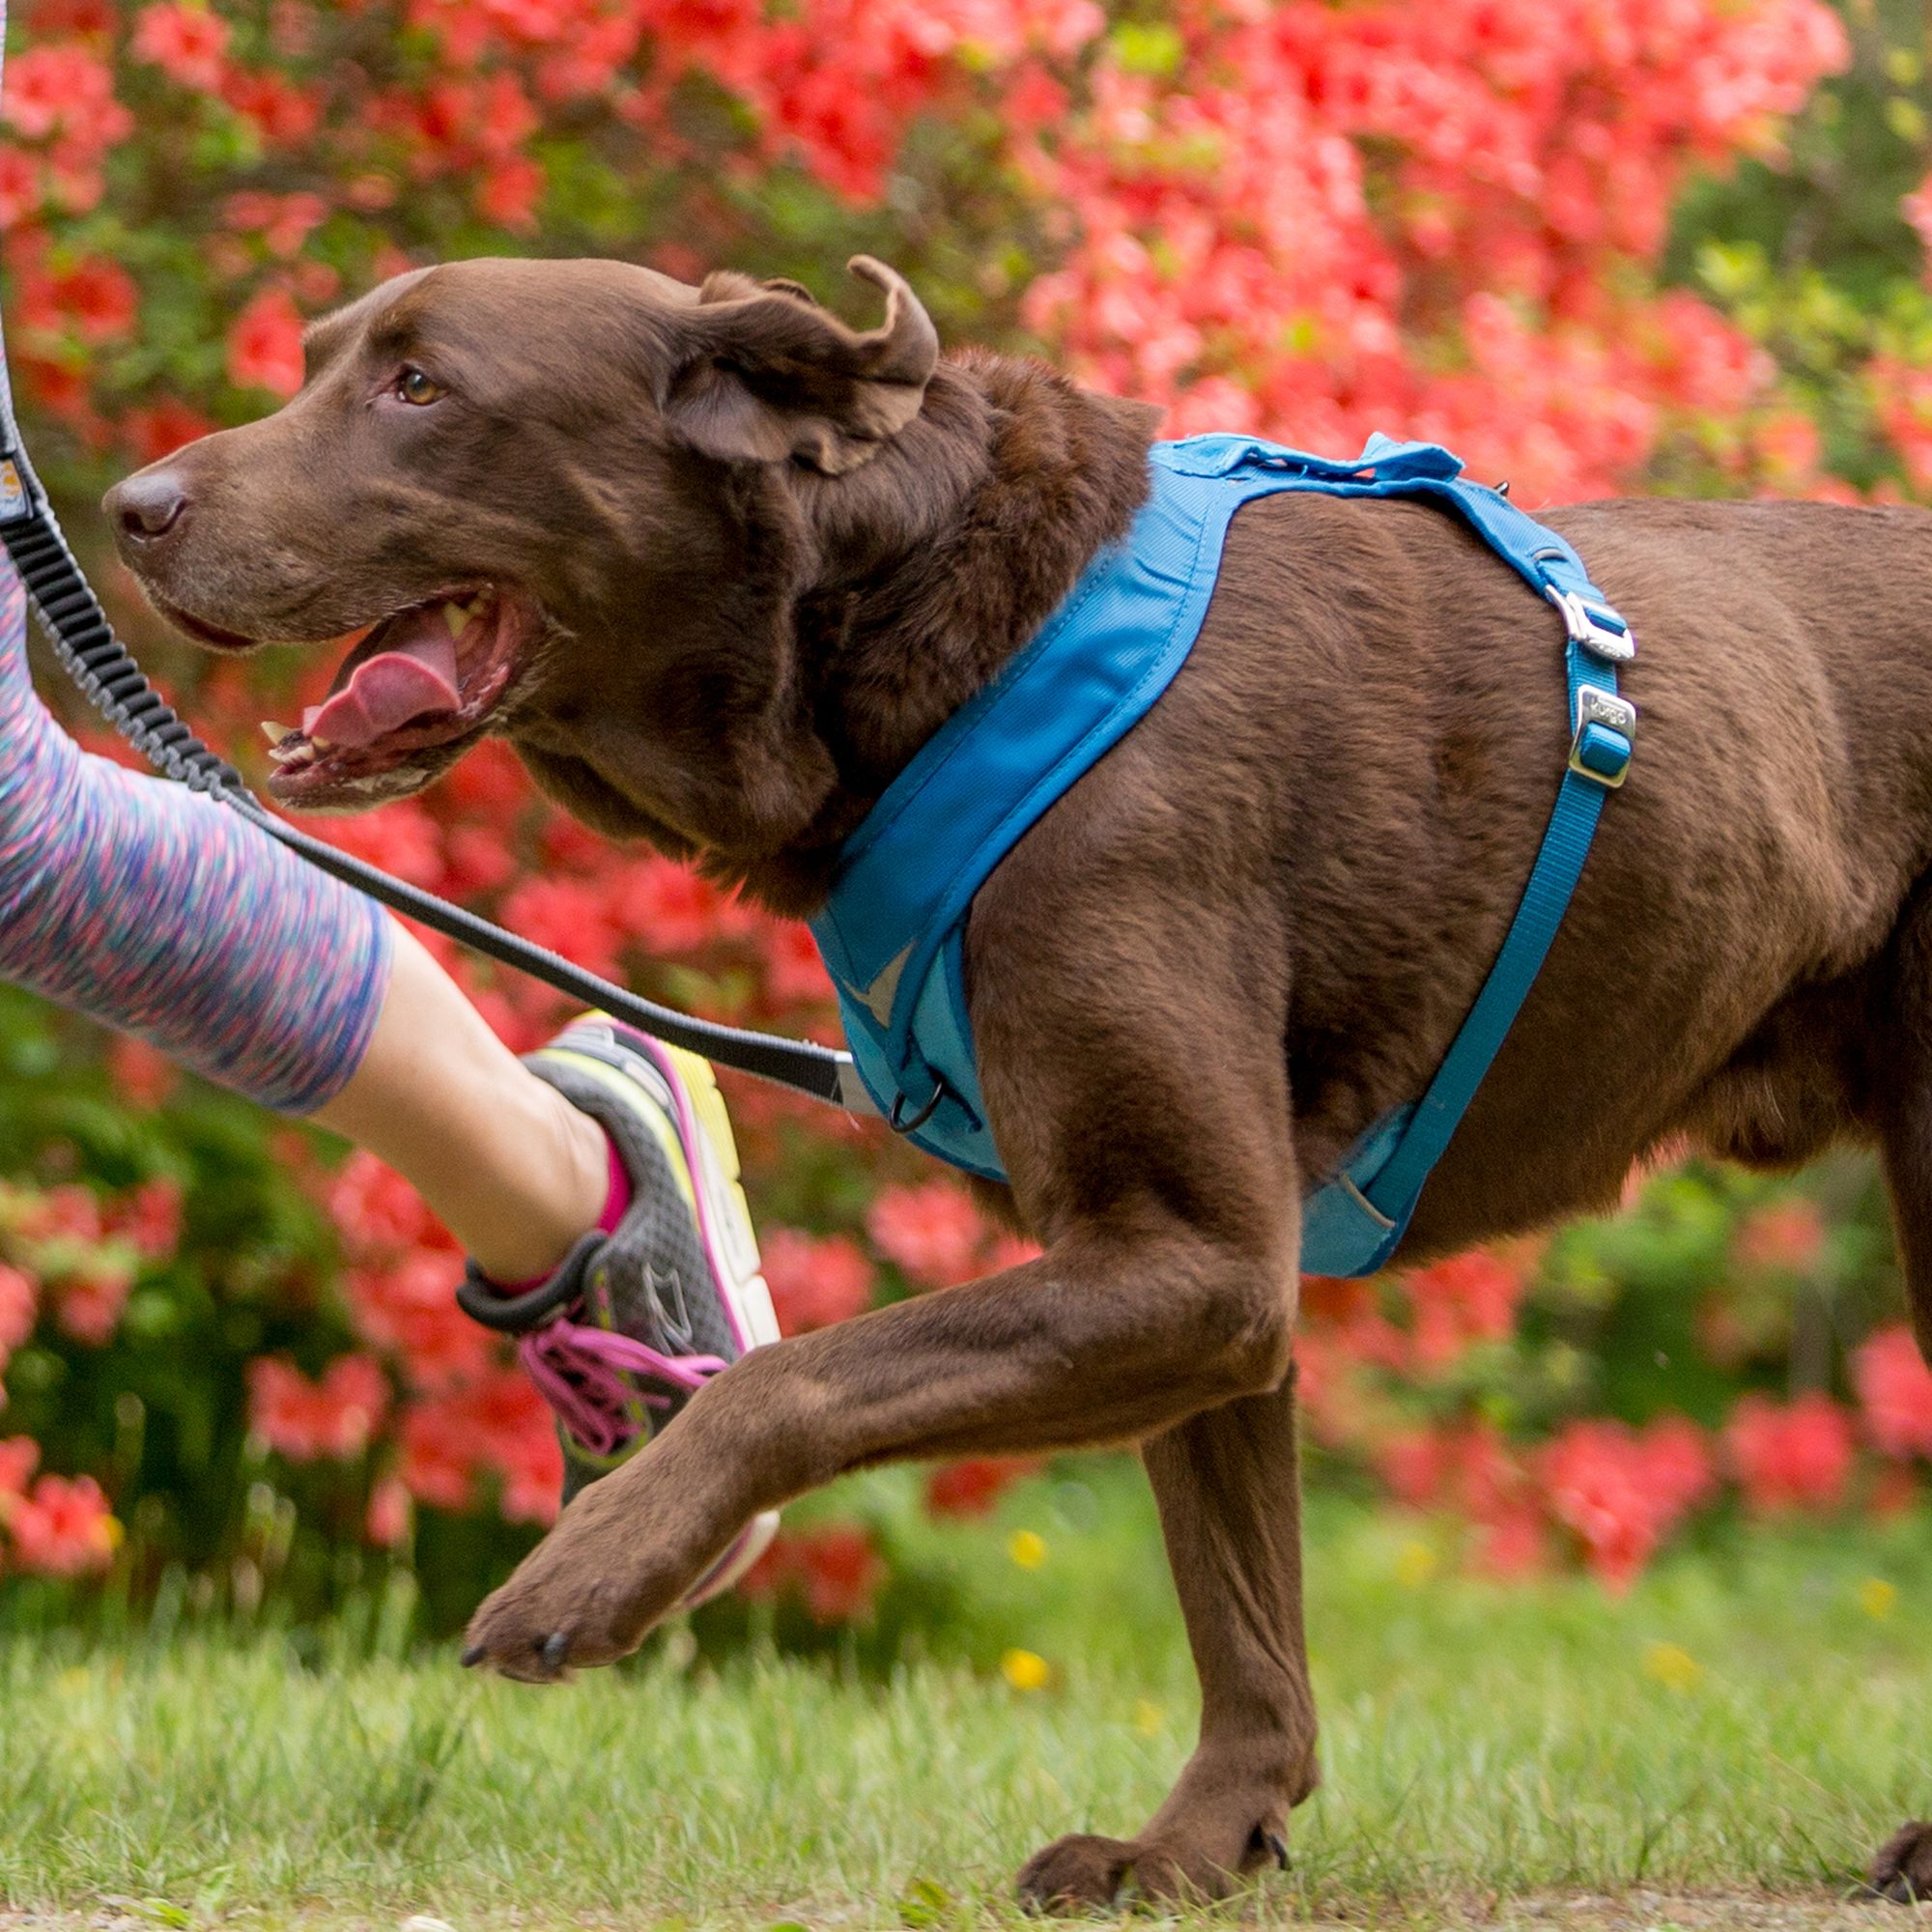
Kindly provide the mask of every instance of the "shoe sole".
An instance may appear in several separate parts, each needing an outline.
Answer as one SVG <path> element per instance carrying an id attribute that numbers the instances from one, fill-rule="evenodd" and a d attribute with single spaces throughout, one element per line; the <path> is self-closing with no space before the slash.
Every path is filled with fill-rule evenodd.
<path id="1" fill-rule="evenodd" d="M 751 1569 L 770 1546 L 780 1526 L 780 1512 L 764 1511 L 751 1520 L 714 1565 L 678 1600 L 676 1609 L 690 1610 L 733 1587 Z"/>

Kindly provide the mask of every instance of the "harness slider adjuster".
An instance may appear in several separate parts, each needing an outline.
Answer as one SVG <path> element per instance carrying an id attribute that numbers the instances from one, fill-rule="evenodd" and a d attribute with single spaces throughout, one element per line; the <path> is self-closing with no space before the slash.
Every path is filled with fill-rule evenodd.
<path id="1" fill-rule="evenodd" d="M 1629 700 L 1602 687 L 1586 684 L 1578 687 L 1576 703 L 1576 723 L 1568 763 L 1571 770 L 1582 777 L 1613 790 L 1624 783 L 1634 753 L 1637 708 Z"/>
<path id="2" fill-rule="evenodd" d="M 1569 639 L 1606 663 L 1626 662 L 1635 655 L 1635 641 L 1628 629 L 1614 630 L 1603 624 L 1578 593 L 1546 583 L 1546 594 L 1564 619 Z"/>

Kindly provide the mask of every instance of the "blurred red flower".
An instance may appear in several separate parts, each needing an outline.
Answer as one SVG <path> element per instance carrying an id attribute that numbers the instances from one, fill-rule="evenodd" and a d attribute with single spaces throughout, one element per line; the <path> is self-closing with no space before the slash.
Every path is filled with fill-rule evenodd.
<path id="1" fill-rule="evenodd" d="M 38 1478 L 28 1495 L 12 1500 L 4 1519 L 19 1563 L 27 1570 L 54 1576 L 71 1577 L 107 1568 L 119 1539 L 119 1529 L 99 1485 L 88 1475 L 70 1480 L 48 1474 Z"/>
<path id="2" fill-rule="evenodd" d="M 378 1480 L 371 1489 L 365 1519 L 365 1534 L 370 1543 L 393 1549 L 407 1539 L 412 1522 L 413 1502 L 408 1486 L 396 1476 L 386 1476 Z"/>
<path id="3" fill-rule="evenodd" d="M 867 1230 L 875 1246 L 918 1287 L 946 1288 L 969 1280 L 980 1272 L 987 1230 L 979 1209 L 965 1190 L 952 1180 L 942 1179 L 920 1184 L 884 1188 L 875 1199 L 867 1217 Z"/>
<path id="4" fill-rule="evenodd" d="M 117 1035 L 108 1046 L 108 1062 L 118 1094 L 133 1107 L 151 1111 L 162 1104 L 180 1077 L 175 1065 L 146 1041 L 131 1035 Z"/>
<path id="5" fill-rule="evenodd" d="M 1892 1457 L 1932 1456 L 1932 1378 L 1910 1329 L 1900 1322 L 1875 1332 L 1852 1353 L 1852 1376 L 1861 1408 L 1866 1433 L 1879 1451 Z"/>
<path id="6" fill-rule="evenodd" d="M 390 1387 L 379 1364 L 368 1355 L 345 1354 L 331 1361 L 319 1381 L 311 1381 L 284 1358 L 259 1357 L 247 1364 L 250 1428 L 273 1449 L 293 1461 L 308 1461 L 320 1457 L 347 1459 L 360 1454 L 382 1424 L 388 1406 Z"/>
<path id="7" fill-rule="evenodd" d="M 445 1249 L 418 1249 L 386 1264 L 351 1267 L 346 1278 L 347 1296 L 357 1332 L 371 1345 L 394 1351 L 407 1380 L 417 1389 L 442 1389 L 476 1376 L 491 1357 L 492 1337 L 458 1309 L 453 1295 L 463 1270 L 462 1256 Z"/>
<path id="8" fill-rule="evenodd" d="M 737 1586 L 741 1594 L 756 1602 L 796 1594 L 815 1622 L 833 1624 L 861 1620 L 868 1615 L 888 1571 L 867 1531 L 858 1524 L 833 1523 L 797 1531 L 781 1530 Z"/>
<path id="9" fill-rule="evenodd" d="M 610 883 L 614 916 L 625 931 L 654 956 L 674 956 L 696 952 L 723 937 L 736 936 L 749 926 L 748 915 L 706 878 L 668 858 L 656 855 L 626 863 Z"/>
<path id="10" fill-rule="evenodd" d="M 770 1001 L 779 1006 L 824 1003 L 833 999 L 833 986 L 809 927 L 794 921 L 772 921 L 765 933 L 765 986 Z"/>
<path id="11" fill-rule="evenodd" d="M 859 1621 L 867 1617 L 888 1571 L 867 1531 L 858 1524 L 828 1524 L 803 1534 L 795 1540 L 794 1562 L 806 1608 L 815 1621 L 826 1624 Z"/>
<path id="12" fill-rule="evenodd" d="M 1754 1208 L 1740 1224 L 1733 1246 L 1737 1260 L 1747 1266 L 1803 1275 L 1814 1267 L 1823 1254 L 1826 1233 L 1822 1214 L 1815 1203 L 1802 1197 L 1788 1197 Z"/>
<path id="13" fill-rule="evenodd" d="M 155 64 L 179 84 L 202 92 L 214 92 L 221 80 L 229 36 L 228 23 L 209 6 L 186 4 L 186 0 L 163 0 L 142 8 L 137 17 L 131 43 L 137 57 Z"/>
<path id="14" fill-rule="evenodd" d="M 15 1266 L 0 1263 L 0 1366 L 4 1366 L 5 1356 L 22 1345 L 32 1333 L 38 1316 L 38 1289 L 32 1277 Z"/>
<path id="15" fill-rule="evenodd" d="M 501 920 L 509 928 L 605 978 L 618 977 L 622 934 L 605 895 L 585 881 L 565 877 L 527 876 L 505 895 Z"/>
<path id="16" fill-rule="evenodd" d="M 454 1435 L 439 1407 L 417 1403 L 403 1412 L 400 1424 L 398 1480 L 413 1499 L 453 1512 L 468 1507 L 470 1501 L 473 1461 Z"/>
<path id="17" fill-rule="evenodd" d="M 358 1149 L 351 1152 L 326 1188 L 325 1201 L 353 1259 L 363 1262 L 397 1259 L 418 1245 L 453 1249 L 453 1242 L 407 1180 L 372 1154 Z"/>
<path id="18" fill-rule="evenodd" d="M 870 1305 L 874 1268 L 857 1242 L 844 1236 L 816 1236 L 781 1226 L 770 1230 L 761 1240 L 764 1273 L 783 1334 L 801 1334 L 844 1321 Z"/>
<path id="19" fill-rule="evenodd" d="M 1581 1540 L 1589 1567 L 1612 1592 L 1626 1590 L 1673 1525 L 1709 1492 L 1715 1479 L 1712 1458 L 1700 1432 L 1686 1418 L 1668 1416 L 1640 1433 L 1615 1421 L 1577 1421 L 1538 1452 L 1535 1462 L 1553 1516 Z"/>
<path id="20" fill-rule="evenodd" d="M 90 1346 L 104 1346 L 114 1335 L 132 1286 L 132 1269 L 103 1250 L 62 1278 L 53 1290 L 57 1323 L 71 1337 Z"/>
<path id="21" fill-rule="evenodd" d="M 526 156 L 511 155 L 497 158 L 485 166 L 478 180 L 474 195 L 477 211 L 485 219 L 513 230 L 526 231 L 534 227 L 537 208 L 546 184 L 545 174 L 538 164 Z"/>
<path id="22" fill-rule="evenodd" d="M 1800 1396 L 1787 1406 L 1780 1406 L 1761 1394 L 1747 1394 L 1739 1400 L 1722 1434 L 1726 1457 L 1743 1489 L 1747 1506 L 1760 1515 L 1797 1508 L 1827 1508 L 1842 1499 L 1855 1453 L 1852 1419 L 1829 1396 L 1813 1391 Z"/>
<path id="23" fill-rule="evenodd" d="M 220 92 L 225 102 L 251 125 L 262 141 L 289 146 L 306 140 L 315 132 L 323 117 L 319 90 L 306 89 L 270 69 L 245 70 L 233 68 L 222 80 Z"/>
<path id="24" fill-rule="evenodd" d="M 115 99 L 112 72 L 103 61 L 72 43 L 53 42 L 28 45 L 8 57 L 0 111 L 20 135 L 38 140 L 61 128 L 105 147 L 124 138 L 132 127 L 132 114 Z"/>
<path id="25" fill-rule="evenodd" d="M 1499 1339 L 1510 1334 L 1526 1282 L 1526 1271 L 1518 1262 L 1488 1249 L 1478 1249 L 1403 1275 L 1402 1284 L 1412 1310 L 1411 1333 L 1416 1362 L 1427 1370 L 1446 1366 L 1476 1341 Z"/>
<path id="26" fill-rule="evenodd" d="M 294 395 L 301 386 L 304 367 L 301 347 L 302 320 L 289 292 L 273 284 L 258 293 L 242 309 L 229 329 L 227 366 L 231 382 L 239 388 L 261 388 L 283 400 Z"/>
<path id="27" fill-rule="evenodd" d="M 129 1241 L 144 1261 L 156 1262 L 173 1254 L 180 1241 L 183 1224 L 184 1196 L 179 1182 L 160 1176 L 111 1201 L 103 1216 L 105 1232 Z"/>
<path id="28" fill-rule="evenodd" d="M 417 1501 L 451 1510 L 467 1507 L 473 1497 L 473 1480 L 480 1471 L 493 1472 L 499 1480 L 498 1507 L 507 1520 L 548 1523 L 555 1517 L 563 1465 L 551 1414 L 531 1383 L 516 1369 L 486 1365 L 469 1378 L 411 1403 L 402 1418 L 399 1478 Z"/>
<path id="29" fill-rule="evenodd" d="M 976 1518 L 989 1514 L 1009 1488 L 1040 1466 L 1037 1459 L 1013 1458 L 974 1458 L 944 1463 L 929 1472 L 925 1486 L 925 1504 L 929 1514 L 944 1518 Z"/>
<path id="30" fill-rule="evenodd" d="M 85 342 L 99 345 L 130 334 L 138 316 L 138 292 L 131 276 L 117 264 L 103 257 L 90 257 L 54 280 L 54 294 L 65 317 Z"/>
<path id="31" fill-rule="evenodd" d="M 492 828 L 461 823 L 446 830 L 443 839 L 446 861 L 445 889 L 463 897 L 497 890 L 518 873 L 518 861 L 500 835 Z"/>
<path id="32" fill-rule="evenodd" d="M 443 868 L 438 824 L 418 803 L 405 800 L 361 814 L 317 820 L 316 832 L 332 845 L 418 887 L 437 891 L 442 884 Z"/>
<path id="33" fill-rule="evenodd" d="M 26 1435 L 0 1440 L 0 1523 L 5 1521 L 12 1501 L 22 1494 L 40 1460 L 40 1444 Z"/>

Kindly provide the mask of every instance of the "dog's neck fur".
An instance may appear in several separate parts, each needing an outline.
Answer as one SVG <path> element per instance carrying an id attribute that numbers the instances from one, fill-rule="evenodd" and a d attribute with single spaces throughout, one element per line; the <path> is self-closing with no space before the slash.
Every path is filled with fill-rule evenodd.
<path id="1" fill-rule="evenodd" d="M 1037 630 L 1097 550 L 1125 531 L 1148 490 L 1145 457 L 1155 416 L 1147 407 L 1083 390 L 1040 365 L 969 352 L 936 371 L 920 417 L 861 469 L 836 479 L 794 468 L 747 475 L 738 513 L 760 569 L 714 620 L 767 639 L 783 665 L 775 682 L 747 682 L 733 714 L 711 704 L 704 725 L 708 764 L 724 748 L 732 782 L 709 791 L 715 810 L 690 794 L 675 819 L 695 834 L 704 870 L 789 915 L 822 904 L 841 843 L 923 742 Z"/>
<path id="2" fill-rule="evenodd" d="M 820 559 L 813 582 L 798 602 L 796 625 L 802 651 L 838 709 L 824 722 L 846 785 L 876 793 L 941 723 L 985 683 L 1050 612 L 1095 551 L 1124 529 L 1146 494 L 1145 455 L 1153 417 L 1144 407 L 1082 390 L 1043 366 L 980 353 L 950 361 L 935 374 L 921 416 L 867 466 L 837 480 L 795 471 L 787 479 L 805 513 Z"/>

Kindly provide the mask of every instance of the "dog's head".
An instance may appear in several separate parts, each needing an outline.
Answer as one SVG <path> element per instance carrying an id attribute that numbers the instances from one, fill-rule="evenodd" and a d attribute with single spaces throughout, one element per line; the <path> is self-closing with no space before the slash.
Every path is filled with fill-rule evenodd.
<path id="1" fill-rule="evenodd" d="M 672 845 L 701 843 L 692 812 L 659 794 L 640 808 L 617 740 L 672 689 L 690 717 L 658 721 L 668 730 L 703 731 L 705 707 L 769 708 L 786 674 L 765 640 L 732 632 L 732 597 L 764 567 L 743 512 L 748 478 L 785 469 L 832 479 L 859 468 L 916 418 L 938 356 L 933 325 L 899 275 L 867 257 L 851 267 L 886 293 L 885 322 L 867 332 L 848 327 L 797 285 L 718 273 L 696 288 L 624 263 L 474 260 L 406 273 L 309 327 L 303 388 L 273 416 L 199 440 L 121 482 L 104 500 L 119 551 L 161 614 L 199 644 L 229 652 L 281 640 L 342 653 L 328 698 L 274 737 L 272 793 L 296 807 L 361 807 L 419 790 L 486 732 L 506 734 L 567 804 L 611 832 L 646 832 Z M 704 607 L 732 644 L 683 679 L 666 677 L 668 659 L 697 654 L 683 612 Z"/>

